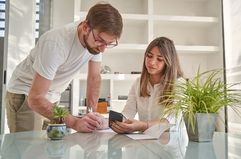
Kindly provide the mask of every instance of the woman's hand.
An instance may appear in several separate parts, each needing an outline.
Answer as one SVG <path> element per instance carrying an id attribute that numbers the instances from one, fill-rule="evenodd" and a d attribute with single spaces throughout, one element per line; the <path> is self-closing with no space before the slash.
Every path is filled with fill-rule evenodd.
<path id="1" fill-rule="evenodd" d="M 136 131 L 145 131 L 148 127 L 147 123 L 145 122 L 132 119 L 128 119 L 122 122 L 116 121 L 111 123 L 111 126 L 112 130 L 116 132 L 117 133 L 123 134 L 124 133 L 132 133 Z"/>

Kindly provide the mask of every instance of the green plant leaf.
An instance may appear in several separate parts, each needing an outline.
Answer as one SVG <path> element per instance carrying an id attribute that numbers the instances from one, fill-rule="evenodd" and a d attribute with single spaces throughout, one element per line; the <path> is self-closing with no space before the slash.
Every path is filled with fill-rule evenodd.
<path id="1" fill-rule="evenodd" d="M 60 124 L 64 123 L 64 118 L 68 116 L 69 115 L 69 111 L 64 107 L 62 107 L 58 105 L 54 105 L 53 108 L 53 118 L 52 123 Z"/>
<path id="2" fill-rule="evenodd" d="M 175 93 L 166 93 L 174 101 L 165 107 L 163 116 L 166 116 L 175 114 L 176 116 L 181 112 L 184 118 L 188 119 L 191 127 L 194 131 L 195 126 L 194 121 L 194 117 L 196 113 L 218 113 L 219 110 L 225 107 L 232 108 L 240 117 L 240 112 L 241 102 L 241 90 L 235 87 L 241 83 L 226 84 L 222 79 L 222 70 L 220 69 L 206 71 L 202 72 L 198 69 L 196 76 L 183 82 L 176 83 L 175 89 Z M 164 101 L 159 104 L 166 103 Z"/>

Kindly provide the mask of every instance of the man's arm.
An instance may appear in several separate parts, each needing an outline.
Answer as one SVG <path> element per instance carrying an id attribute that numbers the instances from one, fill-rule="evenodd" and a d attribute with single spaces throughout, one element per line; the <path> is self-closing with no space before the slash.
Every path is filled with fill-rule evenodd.
<path id="1" fill-rule="evenodd" d="M 52 109 L 53 103 L 49 102 L 47 98 L 46 97 L 47 94 L 52 81 L 47 79 L 36 73 L 33 79 L 31 88 L 30 89 L 28 97 L 28 101 L 29 107 L 33 110 L 37 112 L 43 116 L 51 120 L 52 114 Z"/>
<path id="2" fill-rule="evenodd" d="M 28 103 L 30 107 L 32 110 L 37 112 L 43 116 L 51 120 L 52 118 L 52 109 L 53 103 L 49 102 L 47 98 L 46 97 L 47 94 L 52 81 L 47 79 L 43 77 L 37 73 L 34 77 L 32 82 L 32 86 L 29 92 L 28 99 Z M 97 128 L 98 127 L 100 127 L 101 121 L 102 123 L 101 118 L 100 118 L 96 115 L 93 113 L 89 113 L 91 114 L 88 114 L 82 118 L 77 118 L 71 115 L 65 118 L 65 122 L 67 126 L 76 130 L 76 131 L 83 132 L 91 132 Z"/>
<path id="3" fill-rule="evenodd" d="M 97 109 L 97 105 L 99 96 L 100 88 L 101 78 L 100 74 L 101 68 L 101 64 L 100 62 L 90 61 L 89 60 L 88 69 L 87 86 L 87 90 L 86 94 L 87 98 L 87 106 L 91 106 L 93 111 L 96 111 Z"/>

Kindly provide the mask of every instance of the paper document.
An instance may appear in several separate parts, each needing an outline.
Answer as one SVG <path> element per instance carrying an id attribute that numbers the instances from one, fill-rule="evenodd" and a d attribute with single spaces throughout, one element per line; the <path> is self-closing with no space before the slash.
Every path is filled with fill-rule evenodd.
<path id="1" fill-rule="evenodd" d="M 113 133 L 114 131 L 112 129 L 108 128 L 106 129 L 95 130 L 98 132 L 102 132 L 107 133 L 108 132 L 109 134 L 109 132 Z"/>
<path id="2" fill-rule="evenodd" d="M 151 139 L 158 139 L 164 131 L 165 131 L 171 127 L 175 125 L 176 124 L 156 124 L 149 128 L 145 131 L 144 132 L 139 134 L 137 133 L 130 134 L 126 134 L 126 136 L 132 139 L 136 140 Z"/>

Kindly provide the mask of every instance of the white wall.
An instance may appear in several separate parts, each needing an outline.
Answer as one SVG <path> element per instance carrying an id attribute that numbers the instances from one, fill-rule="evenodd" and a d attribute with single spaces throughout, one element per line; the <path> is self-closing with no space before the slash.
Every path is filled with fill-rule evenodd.
<path id="1" fill-rule="evenodd" d="M 75 4 L 74 0 L 53 0 L 52 3 L 52 28 L 54 28 L 59 27 L 72 22 L 74 21 L 74 8 Z"/>

